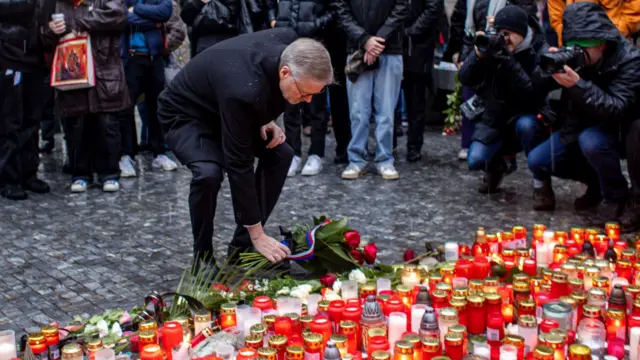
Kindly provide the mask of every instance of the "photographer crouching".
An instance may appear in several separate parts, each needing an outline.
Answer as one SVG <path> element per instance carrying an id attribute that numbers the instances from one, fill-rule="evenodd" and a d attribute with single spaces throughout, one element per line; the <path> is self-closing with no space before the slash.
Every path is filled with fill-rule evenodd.
<path id="1" fill-rule="evenodd" d="M 562 94 L 556 118 L 549 121 L 556 131 L 544 142 L 530 152 L 527 165 L 534 175 L 534 209 L 539 210 L 554 210 L 555 198 L 551 185 L 551 176 L 579 181 L 587 185 L 587 192 L 575 201 L 575 209 L 580 210 L 598 206 L 604 198 L 605 203 L 601 210 L 602 217 L 611 220 L 617 219 L 622 215 L 629 195 L 628 184 L 622 173 L 620 159 L 624 152 L 625 137 L 631 123 L 639 117 L 638 95 L 640 90 L 640 52 L 624 39 L 602 8 L 594 3 L 580 2 L 569 5 L 564 11 L 562 37 L 567 48 L 550 48 L 548 53 L 542 55 L 536 74 L 545 90 L 562 87 Z"/>
<path id="2" fill-rule="evenodd" d="M 538 53 L 545 45 L 544 35 L 536 20 L 519 7 L 510 5 L 500 10 L 486 32 L 478 32 L 475 41 L 475 51 L 469 54 L 459 72 L 460 83 L 475 90 L 476 96 L 465 102 L 461 108 L 467 118 L 475 122 L 475 127 L 467 159 L 470 170 L 485 170 L 484 184 L 478 189 L 482 193 L 495 193 L 508 169 L 507 164 L 502 155 L 517 153 L 522 147 L 526 152 L 544 140 L 542 126 L 538 125 L 535 117 L 542 99 L 536 95 L 531 76 L 537 64 Z"/>

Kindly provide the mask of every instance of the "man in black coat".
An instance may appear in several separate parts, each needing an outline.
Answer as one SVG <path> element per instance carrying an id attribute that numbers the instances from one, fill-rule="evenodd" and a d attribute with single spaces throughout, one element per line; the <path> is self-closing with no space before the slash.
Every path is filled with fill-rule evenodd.
<path id="1" fill-rule="evenodd" d="M 290 29 L 273 29 L 239 36 L 212 46 L 190 61 L 164 90 L 159 99 L 159 116 L 166 134 L 167 143 L 181 162 L 189 167 L 193 175 L 190 191 L 189 202 L 194 242 L 194 251 L 197 259 L 213 258 L 212 235 L 217 196 L 223 179 L 223 170 L 228 174 L 237 229 L 228 250 L 231 254 L 237 249 L 243 251 L 252 246 L 272 262 L 283 260 L 289 253 L 289 249 L 264 233 L 263 226 L 275 206 L 281 192 L 293 154 L 291 147 L 285 143 L 286 136 L 273 120 L 283 112 L 286 103 L 310 102 L 313 96 L 321 93 L 333 80 L 333 72 L 328 52 L 319 42 L 309 39 L 297 39 L 296 33 Z M 259 159 L 257 168 L 254 172 L 255 157 Z"/>
<path id="2" fill-rule="evenodd" d="M 519 7 L 514 5 L 507 5 L 495 15 L 495 29 L 504 40 L 505 45 L 486 49 L 476 46 L 474 51 L 465 58 L 459 74 L 461 84 L 474 90 L 477 95 L 468 102 L 477 104 L 480 100 L 484 105 L 475 105 L 476 111 L 467 116 L 476 123 L 467 159 L 469 170 L 483 170 L 485 174 L 484 181 L 479 190 L 482 194 L 496 192 L 507 171 L 507 165 L 502 155 L 515 153 L 522 149 L 526 154 L 544 139 L 542 129 L 536 118 L 541 100 L 536 94 L 531 77 L 538 61 L 538 54 L 545 45 L 544 35 L 536 20 Z"/>
<path id="3" fill-rule="evenodd" d="M 621 220 L 623 231 L 630 232 L 640 230 L 640 119 L 633 121 L 626 137 L 626 152 L 629 175 L 631 182 L 631 187 L 630 200 L 628 203 L 629 207 Z"/>
<path id="4" fill-rule="evenodd" d="M 551 74 L 538 69 L 540 88 L 549 91 L 555 88 L 562 88 L 561 105 L 554 126 L 558 130 L 546 141 L 530 152 L 528 165 L 534 176 L 534 205 L 536 210 L 551 210 L 555 208 L 555 198 L 551 185 L 551 176 L 576 180 L 588 185 L 586 193 L 575 201 L 574 206 L 579 210 L 598 206 L 604 198 L 605 206 L 601 208 L 603 216 L 610 220 L 618 218 L 623 212 L 628 196 L 628 184 L 622 173 L 620 162 L 623 150 L 623 137 L 632 122 L 638 118 L 640 107 L 638 96 L 640 90 L 640 51 L 632 48 L 631 44 L 623 38 L 604 10 L 597 3 L 579 2 L 567 6 L 564 12 L 562 38 L 567 46 L 578 46 L 581 50 L 577 58 L 582 65 L 573 65 L 576 69 L 566 66 L 556 73 Z M 550 52 L 559 51 L 551 47 Z"/>
<path id="5" fill-rule="evenodd" d="M 437 40 L 437 25 L 444 8 L 444 0 L 411 1 L 409 12 L 409 16 L 405 22 L 404 57 L 404 67 L 403 86 L 409 122 L 407 148 L 407 161 L 414 162 L 421 159 L 421 150 L 423 143 L 423 135 L 425 123 L 426 99 L 426 88 L 431 89 L 430 94 L 434 94 L 431 88 L 431 77 L 435 44 Z"/>
<path id="6" fill-rule="evenodd" d="M 55 4 L 50 1 L 44 1 L 41 8 L 37 0 L 0 0 L 0 195 L 13 200 L 22 200 L 27 198 L 26 190 L 41 193 L 49 192 L 49 186 L 36 176 L 39 163 L 38 134 L 43 106 L 44 89 L 43 85 L 45 68 L 42 49 L 39 42 L 40 26 L 46 22 Z"/>

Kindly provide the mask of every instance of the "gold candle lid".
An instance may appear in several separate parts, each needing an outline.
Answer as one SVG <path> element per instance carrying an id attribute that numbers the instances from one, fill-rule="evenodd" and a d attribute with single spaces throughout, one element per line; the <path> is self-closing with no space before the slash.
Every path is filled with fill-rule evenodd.
<path id="1" fill-rule="evenodd" d="M 469 287 L 465 286 L 461 287 L 457 287 L 453 289 L 453 295 L 456 296 L 462 296 L 466 297 L 469 293 L 470 290 Z"/>
<path id="2" fill-rule="evenodd" d="M 254 347 L 259 344 L 263 344 L 264 341 L 262 335 L 256 334 L 251 334 L 245 338 L 245 345 L 247 345 L 253 347 Z"/>
<path id="3" fill-rule="evenodd" d="M 34 345 L 44 344 L 45 342 L 45 335 L 41 332 L 34 332 L 28 334 L 28 340 L 29 344 Z"/>
<path id="4" fill-rule="evenodd" d="M 305 315 L 300 318 L 300 322 L 303 324 L 309 324 L 313 321 L 314 317 L 310 315 Z"/>
<path id="5" fill-rule="evenodd" d="M 590 360 L 591 358 L 591 349 L 587 346 L 580 344 L 573 344 L 569 346 L 569 355 L 572 360 Z"/>
<path id="6" fill-rule="evenodd" d="M 273 327 L 275 323 L 276 315 L 271 314 L 269 315 L 265 315 L 263 318 L 263 320 L 265 324 L 269 329 Z"/>
<path id="7" fill-rule="evenodd" d="M 530 290 L 530 286 L 528 282 L 522 281 L 515 281 L 512 283 L 513 289 L 513 291 L 518 292 L 529 292 Z"/>
<path id="8" fill-rule="evenodd" d="M 343 329 L 353 329 L 357 327 L 357 326 L 356 322 L 349 320 L 341 320 L 339 326 Z"/>
<path id="9" fill-rule="evenodd" d="M 394 349 L 396 354 L 413 354 L 413 345 L 406 341 L 396 341 Z"/>
<path id="10" fill-rule="evenodd" d="M 462 345 L 464 341 L 464 337 L 462 334 L 458 333 L 451 333 L 451 332 L 445 335 L 445 347 Z"/>
<path id="11" fill-rule="evenodd" d="M 446 356 L 435 356 L 437 357 L 433 357 L 432 360 L 451 360 L 451 358 Z"/>
<path id="12" fill-rule="evenodd" d="M 554 254 L 562 254 L 567 253 L 568 249 L 566 246 L 562 245 L 556 245 L 553 250 Z"/>
<path id="13" fill-rule="evenodd" d="M 483 299 L 484 300 L 486 300 L 487 304 L 496 305 L 501 303 L 502 302 L 502 298 L 500 294 L 496 293 L 491 293 L 493 294 L 486 294 L 485 298 L 480 297 L 479 296 L 480 300 L 476 300 L 476 302 L 480 302 L 480 305 L 477 306 L 482 306 Z M 468 301 L 471 302 L 471 300 Z"/>
<path id="14" fill-rule="evenodd" d="M 442 275 L 453 275 L 455 272 L 455 265 L 447 263 L 448 264 L 444 264 L 440 269 L 441 276 Z"/>
<path id="15" fill-rule="evenodd" d="M 41 331 L 45 337 L 45 338 L 49 337 L 53 337 L 58 335 L 59 334 L 59 330 L 58 327 L 51 325 L 46 325 L 41 328 Z"/>
<path id="16" fill-rule="evenodd" d="M 561 336 L 563 340 L 563 342 L 567 342 L 569 337 L 567 331 L 563 329 L 552 329 L 549 333 L 549 334 Z"/>
<path id="17" fill-rule="evenodd" d="M 420 349 L 421 347 L 421 340 L 419 335 L 412 333 L 411 333 L 404 335 L 402 338 L 403 341 L 406 341 L 412 344 L 415 349 Z"/>
<path id="18" fill-rule="evenodd" d="M 304 338 L 305 347 L 311 350 L 314 350 L 321 349 L 323 344 L 323 337 L 321 334 L 315 333 L 309 333 L 305 335 L 304 334 L 303 340 Z"/>
<path id="19" fill-rule="evenodd" d="M 86 345 L 88 351 L 94 352 L 99 350 L 103 348 L 103 344 L 100 338 L 93 338 L 88 341 Z"/>
<path id="20" fill-rule="evenodd" d="M 470 290 L 481 290 L 484 284 L 482 280 L 478 279 L 473 279 L 468 282 Z"/>
<path id="21" fill-rule="evenodd" d="M 255 325 L 251 326 L 250 331 L 251 334 L 255 334 L 263 336 L 267 331 L 267 329 L 266 325 L 262 324 L 253 324 Z"/>
<path id="22" fill-rule="evenodd" d="M 635 250 L 631 248 L 626 248 L 628 249 L 623 250 L 621 254 L 622 258 L 622 259 L 629 260 L 633 259 L 637 254 Z"/>
<path id="23" fill-rule="evenodd" d="M 617 261 L 616 266 L 622 268 L 622 269 L 626 269 L 631 268 L 632 264 L 631 261 L 623 259 L 621 259 Z"/>
<path id="24" fill-rule="evenodd" d="M 574 291 L 571 293 L 571 297 L 575 300 L 578 305 L 582 305 L 586 304 L 587 300 L 587 294 L 583 291 Z"/>
<path id="25" fill-rule="evenodd" d="M 520 302 L 519 301 L 518 307 L 523 310 L 528 311 L 526 310 L 532 311 L 530 310 L 535 310 L 536 306 L 536 305 L 535 301 L 531 300 L 524 300 Z"/>
<path id="26" fill-rule="evenodd" d="M 157 338 L 157 335 L 155 331 L 151 330 L 146 330 L 148 331 L 141 331 L 138 333 L 139 341 L 146 344 L 153 342 L 156 342 Z"/>
<path id="27" fill-rule="evenodd" d="M 296 313 L 288 313 L 284 314 L 285 317 L 289 317 L 293 322 L 296 322 L 300 320 L 300 315 Z"/>
<path id="28" fill-rule="evenodd" d="M 515 255 L 515 250 L 513 249 L 508 249 L 506 248 L 502 250 L 502 253 L 503 257 L 514 257 Z"/>
<path id="29" fill-rule="evenodd" d="M 623 310 L 613 308 L 615 309 L 608 309 L 607 312 L 607 317 L 610 319 L 617 320 L 621 320 L 625 318 L 625 313 Z"/>
<path id="30" fill-rule="evenodd" d="M 520 249 L 516 249 L 516 254 L 521 257 L 529 257 L 530 253 L 530 249 L 526 248 L 518 248 Z"/>
<path id="31" fill-rule="evenodd" d="M 527 282 L 527 284 L 530 280 L 530 276 L 528 274 L 524 273 L 513 274 L 513 280 L 516 281 L 520 281 Z"/>
<path id="32" fill-rule="evenodd" d="M 433 300 L 435 300 L 439 302 L 444 302 L 447 300 L 448 296 L 447 291 L 437 290 L 433 292 L 432 296 Z"/>
<path id="33" fill-rule="evenodd" d="M 463 310 L 466 307 L 467 303 L 466 299 L 452 299 L 450 302 L 450 306 L 455 309 L 459 312 Z"/>
<path id="34" fill-rule="evenodd" d="M 62 353 L 67 356 L 75 356 L 82 355 L 82 349 L 79 344 L 75 343 L 71 343 L 66 345 L 62 348 Z"/>
<path id="35" fill-rule="evenodd" d="M 467 333 L 467 329 L 466 326 L 459 324 L 456 325 L 448 327 L 448 333 L 458 333 L 463 335 L 464 337 Z"/>
<path id="36" fill-rule="evenodd" d="M 449 321 L 454 321 L 458 319 L 458 315 L 457 311 L 453 308 L 445 308 L 440 310 L 439 316 L 440 320 Z"/>
<path id="37" fill-rule="evenodd" d="M 467 299 L 469 306 L 474 307 L 483 307 L 485 298 L 482 297 L 477 295 L 472 295 L 467 298 Z M 487 298 L 489 295 L 493 296 L 493 294 L 487 294 Z M 496 294 L 499 298 L 501 296 L 497 294 Z"/>
<path id="38" fill-rule="evenodd" d="M 376 350 L 378 351 L 374 351 L 371 355 L 372 360 L 389 360 L 391 356 L 390 356 L 389 352 L 380 350 Z"/>
<path id="39" fill-rule="evenodd" d="M 606 293 L 603 289 L 597 288 L 591 288 L 588 293 L 588 297 L 589 299 L 598 300 L 606 300 Z"/>
<path id="40" fill-rule="evenodd" d="M 292 345 L 294 346 L 287 346 L 286 349 L 286 353 L 288 358 L 293 359 L 300 359 L 304 357 L 304 349 L 302 346 L 296 345 Z"/>
<path id="41" fill-rule="evenodd" d="M 574 277 L 569 279 L 569 284 L 574 287 L 579 288 L 584 288 L 584 280 L 579 278 Z"/>
<path id="42" fill-rule="evenodd" d="M 440 347 L 440 342 L 439 338 L 435 337 L 426 336 L 421 340 L 422 344 L 422 350 L 426 352 L 431 353 L 439 351 Z"/>
<path id="43" fill-rule="evenodd" d="M 273 335 L 269 340 L 269 344 L 271 347 L 278 346 L 282 346 L 286 344 L 288 340 L 286 336 L 282 335 Z"/>
<path id="44" fill-rule="evenodd" d="M 569 296 L 561 296 L 559 300 L 564 303 L 571 305 L 572 308 L 575 309 L 577 308 L 577 303 L 575 299 L 573 297 Z"/>
<path id="45" fill-rule="evenodd" d="M 584 305 L 583 308 L 583 316 L 587 317 L 588 318 L 599 318 L 601 315 L 601 309 L 599 306 L 593 305 Z"/>
<path id="46" fill-rule="evenodd" d="M 371 339 L 371 337 L 380 336 L 386 336 L 387 334 L 386 329 L 384 328 L 373 328 L 368 330 L 368 335 Z"/>
<path id="47" fill-rule="evenodd" d="M 318 311 L 326 311 L 328 308 L 330 304 L 330 301 L 326 300 L 321 300 L 320 302 L 319 300 L 317 307 L 318 305 Z"/>
<path id="48" fill-rule="evenodd" d="M 443 291 L 447 293 L 450 293 L 452 290 L 452 285 L 444 282 L 443 282 L 436 284 L 436 291 Z"/>
<path id="49" fill-rule="evenodd" d="M 396 287 L 396 291 L 397 291 L 399 296 L 407 296 L 411 294 L 412 290 L 410 287 L 403 285 L 399 285 Z"/>
<path id="50" fill-rule="evenodd" d="M 499 278 L 495 277 L 489 277 L 484 280 L 484 286 L 487 287 L 495 287 L 499 286 Z"/>
<path id="51" fill-rule="evenodd" d="M 518 319 L 518 324 L 520 327 L 527 328 L 537 328 L 537 321 L 535 316 L 531 315 L 520 315 Z"/>
<path id="52" fill-rule="evenodd" d="M 331 334 L 330 340 L 334 341 L 335 342 L 337 346 L 346 342 L 347 341 L 347 337 L 345 335 L 339 334 L 333 334 L 332 336 Z"/>
<path id="53" fill-rule="evenodd" d="M 518 335 L 512 334 L 507 334 L 504 340 L 505 345 L 506 344 L 510 344 L 516 346 L 517 348 L 524 347 L 525 343 L 525 341 L 523 337 Z"/>
<path id="54" fill-rule="evenodd" d="M 158 328 L 156 321 L 152 320 L 147 320 L 140 323 L 138 328 L 140 332 L 141 331 L 157 330 Z"/>
<path id="55" fill-rule="evenodd" d="M 258 354 L 258 355 L 266 357 L 273 356 L 274 356 L 277 354 L 277 350 L 275 348 L 269 347 L 262 347 L 257 350 Z"/>
<path id="56" fill-rule="evenodd" d="M 222 304 L 220 310 L 221 315 L 232 315 L 236 313 L 236 304 L 232 303 L 224 303 L 226 304 Z"/>

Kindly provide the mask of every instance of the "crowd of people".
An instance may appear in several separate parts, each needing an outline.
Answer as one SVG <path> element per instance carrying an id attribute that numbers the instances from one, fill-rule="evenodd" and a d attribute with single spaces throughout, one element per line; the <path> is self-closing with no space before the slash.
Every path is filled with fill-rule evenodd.
<path id="1" fill-rule="evenodd" d="M 298 37 L 321 41 L 330 55 L 335 81 L 318 92 L 304 92 L 296 82 L 301 101 L 284 106 L 285 139 L 294 151 L 286 176 L 315 175 L 322 171 L 329 123 L 336 138 L 334 162 L 346 165 L 341 178 L 355 180 L 368 169 L 370 124 L 375 123 L 375 168 L 383 179 L 394 180 L 400 176 L 394 165 L 394 149 L 402 129 L 398 108 L 406 108 L 408 162 L 421 160 L 427 98 L 434 95 L 432 75 L 435 49 L 442 47 L 442 58 L 457 65 L 463 90 L 460 160 L 467 160 L 470 170 L 484 171 L 480 193 L 498 192 L 502 179 L 516 169 L 515 155 L 524 151 L 532 177 L 535 211 L 553 210 L 556 206 L 551 177 L 571 179 L 588 185 L 586 193 L 575 200 L 576 210 L 599 206 L 613 219 L 621 219 L 630 226 L 640 226 L 640 52 L 633 44 L 633 37 L 640 32 L 640 0 L 583 2 L 568 0 L 457 0 L 449 25 L 442 0 L 155 0 L 0 0 L 0 195 L 11 200 L 27 199 L 27 191 L 46 194 L 50 187 L 37 177 L 39 153 L 49 153 L 56 147 L 53 134 L 60 118 L 68 155 L 63 169 L 71 175 L 71 192 L 85 192 L 96 176 L 104 192 L 118 191 L 120 177 L 136 177 L 136 154 L 145 149 L 153 154 L 152 168 L 168 172 L 179 168 L 167 152 L 196 146 L 169 139 L 178 121 L 162 121 L 162 93 L 171 77 L 169 69 L 187 61 L 174 53 L 186 42 L 194 60 L 213 47 L 232 38 L 273 28 L 291 28 Z M 89 35 L 96 81 L 95 86 L 73 90 L 53 89 L 49 77 L 54 51 L 62 38 Z M 233 67 L 234 59 L 231 46 L 229 55 L 210 60 L 209 66 Z M 312 139 L 307 156 L 302 155 L 301 137 L 303 133 Z M 192 164 L 183 162 L 196 176 L 213 171 Z M 139 140 L 134 116 L 136 106 L 143 124 Z M 622 173 L 621 161 L 627 158 L 631 187 Z M 171 101 L 181 102 L 180 95 L 173 95 Z M 185 78 L 199 76 L 194 72 L 181 76 Z M 213 141 L 202 136 L 197 143 Z"/>

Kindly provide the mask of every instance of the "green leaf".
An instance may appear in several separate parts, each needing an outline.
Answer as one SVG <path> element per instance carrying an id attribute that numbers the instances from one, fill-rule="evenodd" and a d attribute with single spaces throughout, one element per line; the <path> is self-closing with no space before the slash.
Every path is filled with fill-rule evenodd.
<path id="1" fill-rule="evenodd" d="M 383 264 L 377 264 L 376 267 L 377 268 L 381 271 L 385 273 L 394 273 L 394 269 L 390 266 Z"/>
<path id="2" fill-rule="evenodd" d="M 328 245 L 328 248 L 332 250 L 336 255 L 349 262 L 357 266 L 357 262 L 350 256 L 352 255 L 347 254 L 342 247 L 338 245 L 332 244 L 333 245 Z"/>
<path id="3" fill-rule="evenodd" d="M 315 234 L 317 240 L 321 240 L 326 239 L 336 234 L 338 234 L 347 227 L 348 222 L 348 218 L 345 217 L 338 220 L 333 221 L 328 224 L 323 226 L 317 230 Z"/>
<path id="4" fill-rule="evenodd" d="M 109 334 L 101 338 L 101 340 L 104 345 L 108 345 L 115 344 L 121 339 L 121 337 L 115 334 Z"/>

